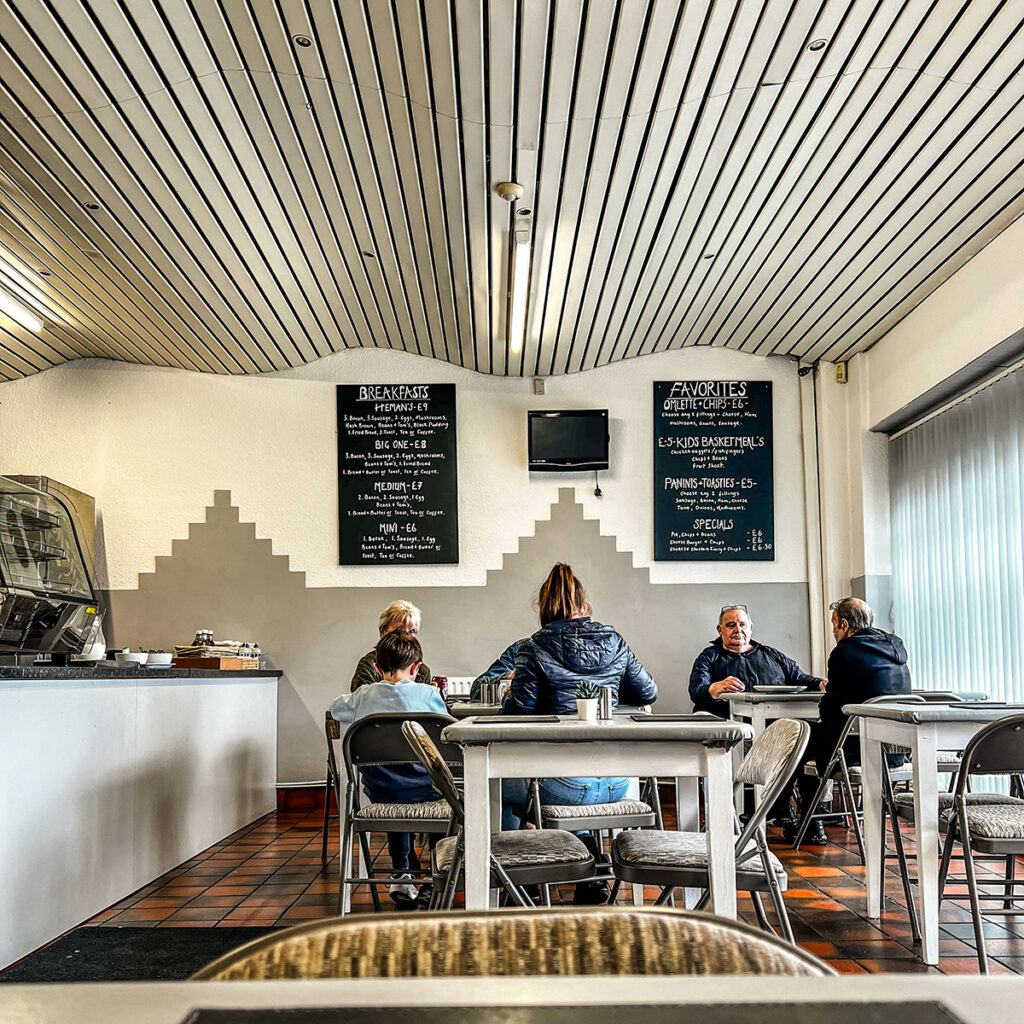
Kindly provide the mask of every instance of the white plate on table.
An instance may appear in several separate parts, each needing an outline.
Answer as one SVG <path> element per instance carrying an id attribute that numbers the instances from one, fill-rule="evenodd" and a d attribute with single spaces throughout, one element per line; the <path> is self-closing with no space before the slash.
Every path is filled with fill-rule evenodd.
<path id="1" fill-rule="evenodd" d="M 809 692 L 803 685 L 777 685 L 773 686 L 763 685 L 756 685 L 752 687 L 752 691 L 761 694 L 793 694 Z"/>

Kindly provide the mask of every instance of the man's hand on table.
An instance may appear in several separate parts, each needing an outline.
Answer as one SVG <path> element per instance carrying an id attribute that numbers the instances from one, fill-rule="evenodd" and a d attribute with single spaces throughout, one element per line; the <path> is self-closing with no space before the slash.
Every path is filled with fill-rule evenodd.
<path id="1" fill-rule="evenodd" d="M 733 676 L 729 676 L 724 679 L 713 683 L 709 687 L 709 696 L 713 699 L 720 699 L 723 693 L 732 692 L 743 692 L 745 688 L 744 682 Z"/>

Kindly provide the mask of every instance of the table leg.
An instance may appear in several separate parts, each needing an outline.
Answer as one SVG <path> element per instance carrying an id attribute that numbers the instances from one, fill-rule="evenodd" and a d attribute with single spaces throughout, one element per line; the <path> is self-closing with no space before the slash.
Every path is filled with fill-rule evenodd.
<path id="1" fill-rule="evenodd" d="M 675 778 L 675 787 L 677 828 L 679 831 L 700 832 L 700 781 L 697 776 Z M 703 890 L 696 888 L 684 888 L 683 893 L 683 900 L 685 908 L 693 908 L 699 900 Z M 643 887 L 638 884 L 634 888 L 643 891 Z"/>
<path id="2" fill-rule="evenodd" d="M 880 917 L 883 883 L 880 859 L 880 848 L 884 838 L 881 831 L 882 775 L 883 756 L 880 742 L 865 735 L 871 728 L 870 720 L 861 719 L 862 768 L 863 782 L 862 792 L 864 837 L 865 841 L 867 917 L 876 919 Z"/>
<path id="3" fill-rule="evenodd" d="M 737 743 L 732 750 L 732 765 L 734 778 L 744 755 L 744 743 Z M 740 710 L 740 705 L 729 701 L 730 709 L 730 718 L 735 721 L 742 722 L 748 713 L 748 709 L 744 707 L 741 715 Z M 737 816 L 742 815 L 744 808 L 743 789 L 737 788 L 734 797 L 734 806 Z M 752 716 L 754 708 L 750 708 L 749 712 Z"/>
<path id="4" fill-rule="evenodd" d="M 736 920 L 737 914 L 734 837 L 731 793 L 732 776 L 730 750 L 708 749 L 707 754 L 707 769 L 705 797 L 705 817 L 707 826 L 708 859 L 711 900 L 715 914 Z"/>
<path id="5" fill-rule="evenodd" d="M 919 916 L 922 935 L 922 958 L 924 963 L 934 965 L 939 963 L 939 921 L 938 865 L 939 849 L 936 733 L 932 725 L 920 725 L 915 731 L 915 742 L 912 750 L 913 770 L 915 831 L 917 844 L 918 898 Z"/>
<path id="6" fill-rule="evenodd" d="M 488 775 L 488 749 L 485 744 L 464 747 L 465 810 L 465 906 L 467 910 L 487 910 L 489 899 L 489 871 L 492 787 Z"/>
<path id="7" fill-rule="evenodd" d="M 766 729 L 768 723 L 767 719 L 766 706 L 762 704 L 758 704 L 752 706 L 752 725 L 754 729 L 754 737 L 755 741 Z M 764 786 L 753 785 L 754 797 L 754 807 L 758 806 Z M 740 801 L 742 804 L 742 796 L 744 787 L 737 787 Z M 736 745 L 742 750 L 744 743 Z"/>

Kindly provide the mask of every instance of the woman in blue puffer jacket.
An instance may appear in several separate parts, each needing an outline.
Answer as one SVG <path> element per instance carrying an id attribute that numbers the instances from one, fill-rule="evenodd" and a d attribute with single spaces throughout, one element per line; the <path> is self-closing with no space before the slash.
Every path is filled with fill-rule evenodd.
<path id="1" fill-rule="evenodd" d="M 561 563 L 555 565 L 539 591 L 540 630 L 519 645 L 513 678 L 503 708 L 503 714 L 575 714 L 576 686 L 582 679 L 613 690 L 613 704 L 647 705 L 657 698 L 657 685 L 615 629 L 592 620 L 585 590 L 568 565 Z M 540 780 L 541 801 L 550 804 L 593 804 L 622 800 L 629 782 L 621 778 L 556 778 Z M 526 780 L 504 780 L 502 829 L 518 828 L 517 812 L 526 798 Z"/>

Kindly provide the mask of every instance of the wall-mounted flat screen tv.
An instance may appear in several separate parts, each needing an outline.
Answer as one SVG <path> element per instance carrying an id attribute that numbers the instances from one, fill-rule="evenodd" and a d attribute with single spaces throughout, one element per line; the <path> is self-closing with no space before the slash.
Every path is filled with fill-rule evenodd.
<path id="1" fill-rule="evenodd" d="M 560 411 L 528 411 L 528 454 L 530 471 L 574 471 L 607 470 L 609 465 L 608 410 L 564 410 Z"/>

